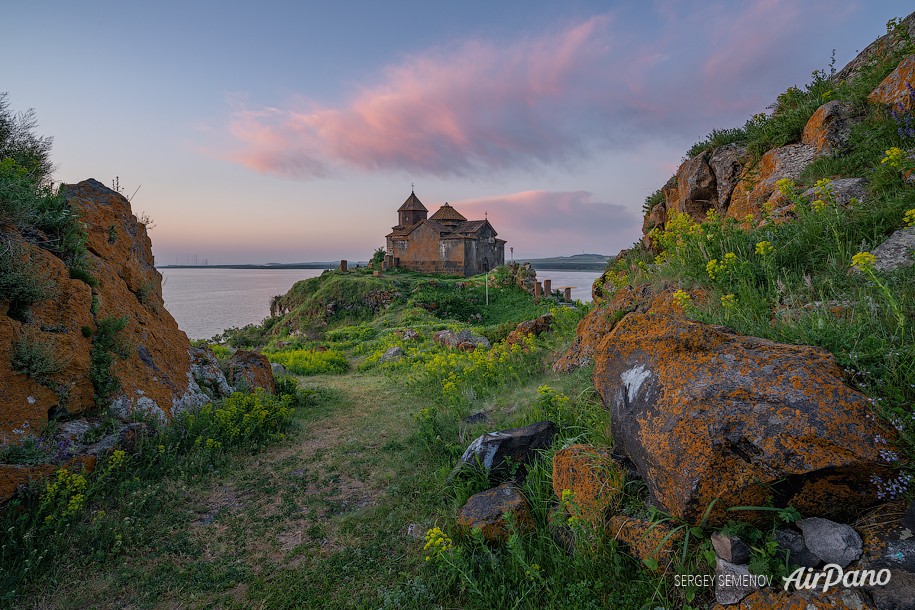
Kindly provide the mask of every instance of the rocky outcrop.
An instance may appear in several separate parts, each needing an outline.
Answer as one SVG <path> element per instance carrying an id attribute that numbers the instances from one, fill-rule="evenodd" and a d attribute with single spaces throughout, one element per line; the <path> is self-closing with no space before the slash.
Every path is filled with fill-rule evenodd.
<path id="1" fill-rule="evenodd" d="M 868 95 L 868 102 L 897 107 L 903 110 L 911 110 L 915 101 L 915 92 L 912 88 L 915 84 L 915 55 L 910 55 L 901 61 L 897 67 Z"/>
<path id="2" fill-rule="evenodd" d="M 746 148 L 737 144 L 728 144 L 715 149 L 710 155 L 708 163 L 715 177 L 717 192 L 717 204 L 716 208 L 719 212 L 723 212 L 729 207 L 734 190 L 744 167 L 747 153 Z"/>
<path id="3" fill-rule="evenodd" d="M 155 268 L 150 242 L 145 226 L 136 219 L 126 198 L 92 179 L 77 184 L 61 186 L 73 211 L 79 215 L 87 231 L 87 266 L 94 279 L 94 287 L 71 277 L 64 263 L 47 251 L 30 244 L 14 235 L 37 268 L 41 268 L 52 290 L 49 299 L 32 304 L 26 317 L 0 316 L 0 393 L 9 401 L 0 415 L 0 442 L 13 442 L 29 432 L 40 430 L 51 416 L 73 416 L 96 406 L 111 407 L 123 414 L 138 410 L 164 417 L 174 411 L 196 405 L 208 399 L 192 377 L 188 339 L 164 307 L 161 291 L 161 276 Z M 12 354 L 15 349 L 39 350 L 53 361 L 49 371 L 30 377 L 11 368 Z M 93 350 L 111 353 L 110 379 L 102 374 L 104 369 L 92 368 Z M 111 393 L 100 396 L 92 377 Z M 121 327 L 114 337 L 101 337 L 102 333 Z M 104 338 L 112 339 L 107 347 Z M 6 303 L 0 309 L 6 314 Z"/>
<path id="4" fill-rule="evenodd" d="M 686 160 L 680 167 L 677 174 L 677 198 L 672 207 L 667 207 L 668 213 L 672 209 L 677 212 L 688 215 L 698 221 L 705 220 L 706 210 L 718 208 L 718 193 L 716 180 L 708 161 L 711 154 L 707 151 Z"/>
<path id="5" fill-rule="evenodd" d="M 815 111 L 805 126 L 802 136 L 802 143 L 809 146 L 813 147 L 817 155 L 830 154 L 840 151 L 846 144 L 851 133 L 851 129 L 858 114 L 852 103 L 835 100 L 823 105 Z"/>
<path id="6" fill-rule="evenodd" d="M 731 201 L 726 213 L 726 217 L 742 221 L 751 216 L 757 220 L 761 217 L 764 204 L 777 193 L 776 183 L 783 178 L 799 181 L 802 171 L 816 158 L 816 150 L 813 146 L 805 144 L 793 144 L 770 150 L 764 154 L 757 164 L 744 169 L 731 197 Z"/>
<path id="7" fill-rule="evenodd" d="M 215 399 L 230 396 L 233 390 L 229 385 L 215 355 L 208 349 L 196 348 L 192 347 L 189 351 L 191 358 L 191 369 L 193 377 L 202 391 L 210 397 Z"/>
<path id="8" fill-rule="evenodd" d="M 630 314 L 602 341 L 595 361 L 594 384 L 612 415 L 615 448 L 646 482 L 652 502 L 676 517 L 696 524 L 714 499 L 718 502 L 712 514 L 712 522 L 722 520 L 725 506 L 761 506 L 771 494 L 779 505 L 790 503 L 807 515 L 841 514 L 844 507 L 858 509 L 877 501 L 870 477 L 876 473 L 889 477 L 877 443 L 885 433 L 871 417 L 867 398 L 844 385 L 840 368 L 829 353 L 812 347 L 784 345 L 765 340 L 737 335 L 721 327 L 710 326 L 667 315 Z"/>
<path id="9" fill-rule="evenodd" d="M 882 36 L 870 44 L 832 78 L 836 81 L 854 80 L 860 73 L 863 68 L 901 49 L 907 43 L 906 38 L 915 39 L 915 12 L 903 19 L 899 25 L 899 31 L 902 35 L 892 32 Z"/>

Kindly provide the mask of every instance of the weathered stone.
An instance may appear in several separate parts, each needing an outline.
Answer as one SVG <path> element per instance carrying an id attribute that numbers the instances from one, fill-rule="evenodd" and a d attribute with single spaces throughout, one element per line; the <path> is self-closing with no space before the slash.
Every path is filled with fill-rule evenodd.
<path id="1" fill-rule="evenodd" d="M 738 144 L 728 144 L 715 149 L 710 156 L 708 163 L 714 174 L 717 190 L 717 210 L 722 213 L 726 211 L 730 203 L 733 191 L 739 179 L 744 166 L 744 159 L 747 153 L 746 148 Z"/>
<path id="2" fill-rule="evenodd" d="M 913 254 L 915 247 L 915 227 L 907 227 L 896 231 L 872 252 L 877 258 L 874 266 L 877 271 L 890 272 L 902 267 L 912 265 L 915 261 Z"/>
<path id="3" fill-rule="evenodd" d="M 830 589 L 826 594 L 819 591 L 803 590 L 789 592 L 779 588 L 764 588 L 752 593 L 735 605 L 726 606 L 718 603 L 711 610 L 874 610 L 873 606 L 869 605 L 864 597 L 859 591 L 852 589 Z"/>
<path id="4" fill-rule="evenodd" d="M 853 198 L 859 201 L 863 201 L 867 195 L 867 181 L 862 178 L 845 178 L 831 181 L 828 187 L 832 197 L 837 205 L 842 206 L 847 206 Z M 817 190 L 814 186 L 802 192 L 802 196 L 809 201 L 818 200 Z"/>
<path id="5" fill-rule="evenodd" d="M 274 376 L 274 377 L 288 374 L 284 365 L 277 363 L 273 362 L 271 365 L 271 370 Z"/>
<path id="6" fill-rule="evenodd" d="M 911 608 L 915 595 L 915 539 L 912 535 L 913 531 L 905 526 L 905 517 L 900 523 L 884 523 L 866 528 L 865 545 L 865 556 L 855 565 L 855 569 L 878 571 L 884 569 L 890 570 L 890 581 L 884 585 L 874 585 L 865 587 L 879 610 L 902 610 Z"/>
<path id="7" fill-rule="evenodd" d="M 191 371 L 194 379 L 202 391 L 210 397 L 215 399 L 229 396 L 232 392 L 218 361 L 213 353 L 207 349 L 191 347 L 189 351 L 191 359 Z"/>
<path id="8" fill-rule="evenodd" d="M 673 208 L 668 207 L 668 212 L 672 209 L 682 214 L 688 215 L 696 221 L 700 222 L 705 220 L 707 209 L 718 209 L 718 194 L 715 176 L 708 163 L 710 154 L 707 150 L 683 162 L 677 171 L 678 198 Z"/>
<path id="9" fill-rule="evenodd" d="M 523 474 L 525 465 L 530 464 L 536 456 L 538 450 L 544 450 L 550 447 L 557 430 L 555 423 L 548 421 L 542 421 L 520 428 L 508 429 L 481 435 L 470 444 L 460 459 L 459 467 L 463 464 L 474 466 L 478 465 L 491 474 L 491 479 L 503 478 L 511 474 L 509 470 L 510 466 L 518 465 Z"/>
<path id="10" fill-rule="evenodd" d="M 746 565 L 736 565 L 718 557 L 716 562 L 715 581 L 715 598 L 718 603 L 724 605 L 732 605 L 739 602 L 750 594 L 759 589 L 759 580 L 750 573 Z"/>
<path id="11" fill-rule="evenodd" d="M 622 470 L 613 460 L 609 451 L 588 445 L 578 444 L 554 452 L 552 472 L 552 486 L 557 497 L 562 498 L 565 491 L 571 491 L 577 516 L 592 524 L 601 523 L 608 509 L 617 504 L 623 491 L 624 476 Z"/>
<path id="12" fill-rule="evenodd" d="M 665 226 L 667 219 L 667 210 L 665 205 L 663 202 L 659 202 L 651 208 L 648 214 L 645 215 L 642 228 L 643 234 L 647 234 L 652 228 L 662 228 Z"/>
<path id="13" fill-rule="evenodd" d="M 457 525 L 467 530 L 480 529 L 484 538 L 490 542 L 501 543 L 507 540 L 511 530 L 508 520 L 512 520 L 517 528 L 526 529 L 533 527 L 533 520 L 528 502 L 517 488 L 507 482 L 497 487 L 471 496 L 459 512 L 457 518 Z"/>
<path id="14" fill-rule="evenodd" d="M 790 529 L 783 528 L 775 531 L 774 537 L 780 548 L 780 553 L 787 552 L 790 563 L 804 567 L 814 568 L 821 564 L 820 558 L 813 554 L 807 547 L 802 534 Z"/>
<path id="15" fill-rule="evenodd" d="M 492 345 L 486 337 L 477 335 L 473 335 L 471 331 L 466 328 L 455 333 L 448 330 L 444 330 L 434 333 L 432 342 L 452 349 L 459 348 L 462 343 L 469 343 L 475 348 L 479 347 L 488 348 Z"/>
<path id="16" fill-rule="evenodd" d="M 867 398 L 843 384 L 841 370 L 827 351 L 811 347 L 784 345 L 757 338 L 740 336 L 722 327 L 710 326 L 667 315 L 628 314 L 601 343 L 595 366 L 593 382 L 611 412 L 615 450 L 627 457 L 647 484 L 652 501 L 678 518 L 697 523 L 711 502 L 718 499 L 711 519 L 721 522 L 725 505 L 762 506 L 773 491 L 782 506 L 829 475 L 832 494 L 843 492 L 842 501 L 831 495 L 823 505 L 808 505 L 808 514 L 817 515 L 855 511 L 876 501 L 869 479 L 876 472 L 889 476 L 877 451 L 874 437 L 887 434 L 873 421 Z"/>
<path id="17" fill-rule="evenodd" d="M 833 99 L 817 109 L 805 125 L 802 136 L 802 143 L 813 147 L 818 155 L 834 153 L 843 149 L 848 140 L 857 112 L 853 104 Z"/>
<path id="18" fill-rule="evenodd" d="M 155 267 L 150 241 L 145 225 L 134 216 L 127 198 L 92 179 L 73 185 L 61 185 L 69 201 L 80 213 L 88 231 L 87 247 L 91 270 L 98 282 L 95 292 L 98 303 L 97 319 L 127 317 L 127 325 L 120 334 L 123 344 L 133 347 L 125 359 L 116 358 L 110 370 L 120 383 L 120 391 L 112 398 L 111 407 L 122 406 L 128 411 L 149 410 L 166 415 L 189 404 L 198 404 L 206 398 L 196 385 L 190 373 L 189 341 L 170 314 L 165 310 L 161 292 L 162 277 Z"/>
<path id="19" fill-rule="evenodd" d="M 718 558 L 732 564 L 745 564 L 749 562 L 751 553 L 750 547 L 741 539 L 735 536 L 727 535 L 715 531 L 711 536 L 711 542 Z"/>
<path id="20" fill-rule="evenodd" d="M 413 329 L 404 329 L 402 333 L 403 339 L 408 340 L 419 340 L 419 335 L 417 331 Z"/>
<path id="21" fill-rule="evenodd" d="M 632 311 L 648 311 L 651 299 L 651 289 L 649 285 L 644 284 L 637 287 L 626 286 L 612 293 L 612 297 L 608 303 L 594 308 L 579 322 L 575 337 L 567 352 L 554 363 L 553 370 L 567 372 L 590 364 L 601 342 L 613 329 L 624 313 Z"/>
<path id="22" fill-rule="evenodd" d="M 276 389 L 275 382 L 269 361 L 263 354 L 254 351 L 238 350 L 227 359 L 228 380 L 235 388 L 250 391 L 260 388 L 269 393 L 275 393 Z"/>
<path id="23" fill-rule="evenodd" d="M 747 216 L 752 216 L 758 220 L 762 214 L 762 206 L 777 191 L 776 182 L 783 178 L 799 180 L 802 172 L 816 157 L 815 147 L 805 144 L 793 144 L 770 150 L 765 153 L 756 166 L 746 167 L 732 193 L 731 200 L 726 213 L 726 217 L 744 221 Z"/>
<path id="24" fill-rule="evenodd" d="M 915 39 L 915 13 L 911 13 L 898 26 L 904 36 L 898 36 L 895 31 L 882 36 L 870 44 L 845 66 L 833 76 L 834 81 L 839 82 L 847 80 L 852 81 L 859 76 L 862 69 L 898 50 L 908 43 L 908 39 Z"/>
<path id="25" fill-rule="evenodd" d="M 398 346 L 392 346 L 383 354 L 379 360 L 379 362 L 387 362 L 399 359 L 403 356 L 404 353 L 402 348 Z"/>
<path id="26" fill-rule="evenodd" d="M 903 110 L 912 110 L 915 97 L 911 88 L 915 85 L 915 55 L 910 55 L 901 61 L 897 67 L 869 94 L 867 101 L 878 104 L 891 105 L 895 107 L 901 106 Z"/>
<path id="27" fill-rule="evenodd" d="M 667 565 L 673 561 L 676 548 L 682 539 L 682 529 L 671 534 L 671 528 L 664 523 L 620 515 L 611 517 L 607 534 L 615 539 L 625 543 L 633 556 L 642 561 L 648 559 L 658 563 L 658 571 L 664 571 Z"/>
<path id="28" fill-rule="evenodd" d="M 862 556 L 862 540 L 855 530 L 846 524 L 842 524 L 823 518 L 814 517 L 801 520 L 797 525 L 803 533 L 805 544 L 809 550 L 827 564 L 837 564 L 844 568 Z"/>
<path id="29" fill-rule="evenodd" d="M 531 335 L 535 336 L 539 336 L 550 329 L 553 318 L 552 314 L 545 314 L 540 317 L 522 322 L 510 333 L 505 340 L 506 344 L 510 345 L 521 342 L 526 337 Z"/>

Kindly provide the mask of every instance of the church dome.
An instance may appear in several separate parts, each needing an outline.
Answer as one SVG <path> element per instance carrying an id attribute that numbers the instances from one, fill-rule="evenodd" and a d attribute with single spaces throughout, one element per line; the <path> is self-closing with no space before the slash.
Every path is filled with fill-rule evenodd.
<path id="1" fill-rule="evenodd" d="M 430 218 L 430 220 L 441 222 L 453 221 L 458 222 L 463 222 L 467 219 L 446 202 Z"/>

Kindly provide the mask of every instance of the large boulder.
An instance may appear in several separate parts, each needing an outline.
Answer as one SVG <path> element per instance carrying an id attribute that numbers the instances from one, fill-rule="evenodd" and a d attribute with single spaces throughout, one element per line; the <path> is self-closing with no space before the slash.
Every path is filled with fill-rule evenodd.
<path id="1" fill-rule="evenodd" d="M 233 390 L 229 385 L 215 355 L 208 349 L 192 347 L 189 351 L 191 358 L 192 375 L 200 388 L 210 397 L 216 399 L 230 396 Z"/>
<path id="2" fill-rule="evenodd" d="M 879 456 L 877 439 L 886 434 L 871 415 L 868 398 L 843 384 L 841 370 L 829 353 L 813 347 L 784 345 L 668 315 L 630 314 L 626 316 L 602 342 L 595 361 L 594 384 L 611 413 L 615 448 L 646 482 L 652 502 L 675 517 L 697 524 L 710 504 L 717 499 L 712 522 L 723 521 L 725 506 L 764 506 L 771 497 L 780 507 L 790 503 L 807 515 L 839 514 L 873 504 L 877 498 L 870 477 L 877 473 L 889 479 L 886 463 Z"/>
<path id="3" fill-rule="evenodd" d="M 823 594 L 822 587 L 816 590 L 785 591 L 780 587 L 761 589 L 745 597 L 735 605 L 726 605 L 719 603 L 712 607 L 712 610 L 851 610 L 871 610 L 875 607 L 868 604 L 862 593 L 855 589 L 833 588 Z"/>

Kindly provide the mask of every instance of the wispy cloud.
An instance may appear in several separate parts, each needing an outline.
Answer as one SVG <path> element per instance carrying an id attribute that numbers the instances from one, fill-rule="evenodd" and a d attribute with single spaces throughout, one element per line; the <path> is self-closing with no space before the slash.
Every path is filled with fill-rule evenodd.
<path id="1" fill-rule="evenodd" d="M 517 257 L 567 252 L 571 243 L 577 250 L 597 253 L 615 253 L 621 244 L 628 243 L 641 222 L 637 215 L 623 206 L 596 200 L 592 193 L 584 191 L 556 192 L 552 191 L 525 191 L 503 195 L 451 202 L 466 218 L 477 219 L 487 216 L 498 232 L 501 227 L 511 227 L 511 235 L 501 235 L 509 238 Z"/>
<path id="2" fill-rule="evenodd" d="M 284 107 L 252 108 L 240 106 L 233 110 L 228 127 L 236 145 L 228 154 L 232 159 L 261 172 L 313 179 L 344 168 L 371 171 L 401 170 L 439 176 L 466 176 L 548 164 L 571 164 L 599 149 L 627 147 L 637 139 L 695 130 L 697 124 L 727 124 L 756 111 L 772 99 L 762 99 L 762 93 L 779 87 L 772 82 L 799 44 L 797 39 L 822 17 L 827 3 L 813 2 L 802 5 L 786 0 L 757 0 L 753 2 L 689 7 L 673 3 L 658 3 L 656 31 L 633 27 L 619 14 L 598 15 L 550 32 L 501 42 L 473 39 L 415 54 L 387 67 L 375 82 L 363 85 L 349 100 L 337 106 L 301 101 Z"/>

